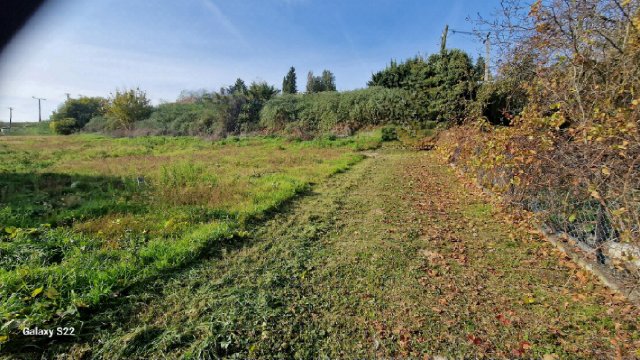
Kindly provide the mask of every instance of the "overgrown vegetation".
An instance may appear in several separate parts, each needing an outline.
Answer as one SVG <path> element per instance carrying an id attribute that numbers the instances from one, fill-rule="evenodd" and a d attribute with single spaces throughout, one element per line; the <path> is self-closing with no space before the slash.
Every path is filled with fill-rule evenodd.
<path id="1" fill-rule="evenodd" d="M 408 101 L 416 119 L 455 122 L 459 122 L 469 117 L 469 110 L 475 97 L 477 82 L 482 79 L 482 73 L 473 65 L 469 56 L 463 51 L 455 49 L 432 55 L 425 59 L 419 56 L 405 61 L 399 64 L 394 61 L 385 69 L 374 74 L 368 86 L 380 86 L 393 89 L 398 88 L 406 91 Z"/>
<path id="2" fill-rule="evenodd" d="M 57 111 L 54 111 L 50 118 L 52 130 L 58 134 L 67 135 L 80 130 L 94 117 L 103 115 L 105 111 L 107 103 L 106 99 L 98 97 L 81 97 L 77 98 L 69 98 L 59 107 Z"/>
<path id="3" fill-rule="evenodd" d="M 398 124 L 409 124 L 414 118 L 412 109 L 408 106 L 404 90 L 375 87 L 366 89 L 344 92 L 325 92 L 314 94 L 284 95 L 273 99 L 267 103 L 261 113 L 261 126 L 272 131 L 296 136 L 309 138 L 319 134 L 350 135 L 360 128 L 393 123 Z"/>
<path id="4" fill-rule="evenodd" d="M 266 102 L 277 94 L 278 90 L 264 82 L 253 82 L 247 87 L 242 79 L 238 79 L 235 84 L 218 92 L 183 92 L 176 102 L 161 104 L 153 108 L 148 106 L 148 101 L 142 98 L 143 93 L 135 96 L 129 91 L 126 99 L 121 96 L 121 102 L 130 104 L 119 106 L 109 105 L 106 117 L 99 116 L 92 119 L 85 127 L 85 131 L 92 132 L 101 132 L 111 134 L 144 135 L 207 136 L 219 139 L 231 135 L 253 133 L 258 130 L 259 116 L 260 111 Z M 122 115 L 115 115 L 115 110 Z"/>
<path id="5" fill-rule="evenodd" d="M 139 89 L 132 89 L 128 90 L 116 90 L 115 94 L 111 95 L 106 106 L 106 116 L 112 121 L 113 127 L 128 130 L 132 129 L 136 122 L 146 119 L 152 113 L 152 108 L 145 92 Z"/>
<path id="6" fill-rule="evenodd" d="M 311 182 L 318 182 L 335 173 L 343 171 L 363 158 L 352 150 L 380 143 L 374 138 L 325 139 L 307 142 L 291 142 L 276 138 L 230 139 L 214 143 L 192 138 L 149 137 L 130 139 L 113 139 L 92 136 L 52 137 L 44 143 L 41 138 L 11 137 L 2 142 L 1 150 L 6 160 L 0 166 L 0 313 L 3 319 L 0 342 L 5 342 L 26 326 L 75 322 L 80 316 L 134 284 L 195 260 L 210 244 L 244 236 L 247 226 L 306 189 Z"/>
<path id="7" fill-rule="evenodd" d="M 12 123 L 11 130 L 5 132 L 0 136 L 11 135 L 23 136 L 24 135 L 52 135 L 51 122 L 49 121 L 45 121 L 41 122 L 36 122 Z M 0 127 L 8 128 L 8 123 L 0 123 Z"/>
<path id="8" fill-rule="evenodd" d="M 461 50 L 447 50 L 427 58 L 417 57 L 398 64 L 394 61 L 385 69 L 373 75 L 368 89 L 340 92 L 336 91 L 335 74 L 325 69 L 320 76 L 308 73 L 305 93 L 298 96 L 296 69 L 291 67 L 283 80 L 282 96 L 277 96 L 280 91 L 265 82 L 252 82 L 249 86 L 240 78 L 233 85 L 216 91 L 184 91 L 176 101 L 151 107 L 145 93 L 139 89 L 118 91 L 109 99 L 93 98 L 68 99 L 53 116 L 52 129 L 61 134 L 69 134 L 80 130 L 119 135 L 194 135 L 221 138 L 231 135 L 266 133 L 283 133 L 289 136 L 307 139 L 324 134 L 349 135 L 361 128 L 392 123 L 422 127 L 428 122 L 458 122 L 468 117 L 469 111 L 473 109 L 478 80 L 481 76 L 482 58 L 474 68 L 469 56 Z"/>
<path id="9" fill-rule="evenodd" d="M 485 85 L 480 91 L 489 121 L 511 125 L 507 128 L 467 127 L 448 134 L 448 140 L 442 142 L 442 147 L 451 158 L 477 175 L 483 184 L 502 192 L 510 200 L 538 213 L 546 224 L 554 230 L 562 231 L 595 248 L 600 262 L 605 262 L 605 256 L 613 241 L 640 246 L 640 169 L 638 162 L 640 155 L 640 67 L 640 1 L 599 0 L 590 2 L 538 1 L 529 7 L 515 1 L 503 2 L 503 17 L 493 26 L 505 58 L 495 83 Z M 639 268 L 626 266 L 639 260 L 630 247 L 623 254 L 606 260 L 639 276 Z"/>
<path id="10" fill-rule="evenodd" d="M 66 355 L 73 358 L 297 358 L 420 358 L 426 355 L 456 358 L 533 358 L 540 359 L 636 357 L 640 339 L 637 327 L 638 309 L 626 305 L 620 296 L 613 295 L 536 235 L 524 224 L 516 224 L 457 180 L 453 172 L 433 154 L 383 148 L 347 172 L 317 184 L 307 196 L 289 204 L 241 239 L 217 243 L 209 247 L 208 256 L 188 267 L 134 287 L 85 321 L 81 335 L 69 342 L 56 341 L 23 348 L 45 358 Z"/>
<path id="11" fill-rule="evenodd" d="M 57 134 L 64 135 L 68 135 L 74 133 L 79 127 L 77 120 L 73 118 L 62 118 L 64 119 L 55 120 L 50 122 L 50 126 L 52 131 Z"/>
<path id="12" fill-rule="evenodd" d="M 381 140 L 384 141 L 393 141 L 398 140 L 397 128 L 390 126 L 386 126 L 381 129 Z"/>
<path id="13" fill-rule="evenodd" d="M 482 82 L 485 65 L 481 57 L 474 64 L 464 51 L 443 49 L 441 53 L 395 62 L 373 75 L 367 89 L 337 92 L 333 72 L 308 73 L 306 93 L 298 94 L 294 67 L 284 76 L 282 92 L 265 82 L 245 83 L 242 79 L 218 91 L 184 92 L 177 101 L 152 107 L 141 90 L 118 92 L 105 102 L 98 98 L 69 99 L 55 114 L 50 128 L 61 135 L 82 131 L 127 135 L 193 135 L 224 140 L 214 142 L 193 138 L 148 137 L 115 139 L 93 136 L 38 138 L 7 137 L 0 148 L 7 161 L 0 163 L 0 343 L 13 341 L 20 329 L 29 325 L 80 324 L 103 303 L 126 304 L 126 310 L 115 307 L 88 322 L 94 331 L 71 348 L 72 354 L 123 357 L 251 357 L 307 358 L 326 357 L 417 357 L 427 355 L 558 358 L 571 357 L 639 357 L 638 311 L 622 298 L 600 287 L 591 277 L 541 239 L 523 212 L 504 214 L 468 190 L 434 156 L 397 149 L 408 146 L 429 151 L 435 140 L 403 141 L 413 134 L 433 135 L 435 129 L 459 124 L 437 134 L 438 152 L 509 203 L 532 211 L 546 226 L 595 249 L 588 256 L 621 269 L 615 274 L 640 278 L 640 97 L 640 1 L 597 0 L 589 2 L 504 0 L 501 17 L 489 24 L 502 57 L 497 72 Z M 326 184 L 292 211 L 254 227 L 294 197 L 364 159 L 357 151 L 376 148 L 389 141 L 352 175 Z M 283 137 L 235 137 L 262 133 Z M 205 264 L 189 266 L 215 251 Z"/>

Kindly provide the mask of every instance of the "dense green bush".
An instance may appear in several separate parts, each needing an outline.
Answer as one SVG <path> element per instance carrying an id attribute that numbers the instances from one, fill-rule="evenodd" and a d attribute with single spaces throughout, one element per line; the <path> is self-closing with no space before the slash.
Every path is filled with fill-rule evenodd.
<path id="1" fill-rule="evenodd" d="M 104 106 L 106 102 L 105 98 L 95 97 L 81 97 L 76 99 L 72 98 L 67 99 L 50 117 L 53 122 L 63 122 L 58 125 L 63 126 L 65 132 L 69 131 L 74 132 L 83 128 L 93 117 L 102 115 L 104 112 Z M 71 118 L 75 120 L 73 127 L 69 126 L 70 122 L 64 120 Z"/>
<path id="2" fill-rule="evenodd" d="M 326 92 L 310 94 L 288 95 L 279 96 L 266 103 L 261 113 L 261 125 L 268 130 L 277 132 L 285 130 L 288 134 L 295 130 L 307 133 L 332 133 L 342 135 L 347 135 L 364 126 L 386 124 L 390 123 L 405 124 L 414 119 L 415 114 L 408 105 L 407 94 L 402 89 L 386 89 L 379 86 L 366 89 L 344 92 Z"/>
<path id="3" fill-rule="evenodd" d="M 468 116 L 469 107 L 474 98 L 476 85 L 481 76 L 475 69 L 469 56 L 461 50 L 453 49 L 445 52 L 429 56 L 426 60 L 421 57 L 416 57 L 399 64 L 394 61 L 386 68 L 374 74 L 368 85 L 404 89 L 408 92 L 411 107 L 418 117 L 423 120 L 450 121 L 461 121 Z"/>
<path id="4" fill-rule="evenodd" d="M 152 106 L 150 105 L 150 101 L 147 97 L 145 92 L 139 89 L 122 90 L 117 90 L 110 98 L 106 107 L 106 113 L 109 118 L 112 119 L 117 126 L 122 129 L 129 129 L 133 128 L 135 122 L 146 119 L 152 113 Z"/>
<path id="5" fill-rule="evenodd" d="M 216 95 L 209 98 L 201 99 L 192 103 L 167 103 L 157 106 L 154 110 L 149 119 L 138 122 L 135 127 L 136 130 L 146 130 L 161 134 L 174 135 L 210 135 L 222 137 L 231 132 L 235 132 L 240 114 L 247 101 L 244 95 Z"/>
<path id="6" fill-rule="evenodd" d="M 99 133 L 109 130 L 111 124 L 108 118 L 104 116 L 94 116 L 82 129 L 84 132 Z"/>
<path id="7" fill-rule="evenodd" d="M 148 119 L 137 121 L 132 128 L 136 133 L 143 134 L 190 135 L 221 137 L 231 134 L 246 133 L 258 130 L 260 112 L 267 101 L 277 94 L 278 90 L 264 82 L 253 82 L 247 87 L 242 80 L 238 79 L 235 84 L 218 92 L 210 92 L 203 91 L 198 93 L 184 92 L 178 102 L 161 104 L 155 107 Z"/>
<path id="8" fill-rule="evenodd" d="M 433 74 L 427 81 L 422 84 L 424 86 L 429 99 L 429 118 L 438 121 L 451 121 L 460 122 L 468 117 L 469 107 L 474 99 L 474 95 L 478 78 L 474 78 L 475 71 L 470 58 L 465 52 L 453 49 L 444 54 L 431 55 L 428 61 L 432 68 Z"/>
<path id="9" fill-rule="evenodd" d="M 197 133 L 201 130 L 206 133 L 207 129 L 198 129 L 196 122 L 200 114 L 206 111 L 206 107 L 201 103 L 165 103 L 156 107 L 148 120 L 142 121 L 136 125 L 136 128 L 156 129 L 164 134 L 179 135 L 189 135 Z"/>
<path id="10" fill-rule="evenodd" d="M 50 126 L 53 132 L 57 134 L 66 135 L 72 134 L 74 132 L 78 129 L 78 124 L 75 118 L 65 118 L 59 120 L 51 121 Z"/>
<path id="11" fill-rule="evenodd" d="M 526 57 L 523 59 L 512 59 L 504 64 L 500 69 L 500 73 L 496 80 L 482 84 L 477 91 L 476 101 L 472 108 L 472 115 L 475 117 L 483 117 L 492 124 L 503 125 L 509 125 L 514 117 L 520 114 L 527 104 L 527 94 L 526 85 L 531 83 L 535 78 L 535 65 L 530 57 Z"/>
<path id="12" fill-rule="evenodd" d="M 391 126 L 387 126 L 382 128 L 381 133 L 381 140 L 386 142 L 398 140 L 398 136 L 396 127 Z"/>
<path id="13" fill-rule="evenodd" d="M 229 124 L 230 126 L 236 133 L 241 132 L 249 132 L 257 130 L 260 119 L 260 113 L 266 103 L 276 95 L 280 91 L 265 82 L 252 82 L 247 90 L 241 110 L 237 115 L 232 117 L 230 121 L 236 121 L 236 124 Z"/>
<path id="14" fill-rule="evenodd" d="M 422 129 L 426 129 L 431 130 L 436 128 L 438 124 L 438 122 L 434 121 L 425 121 L 420 124 Z"/>
<path id="15" fill-rule="evenodd" d="M 522 110 L 526 103 L 526 94 L 515 84 L 508 80 L 501 80 L 484 84 L 478 90 L 475 103 L 472 110 L 473 114 L 484 118 L 493 124 L 502 125 L 509 125 L 514 116 L 518 115 Z"/>

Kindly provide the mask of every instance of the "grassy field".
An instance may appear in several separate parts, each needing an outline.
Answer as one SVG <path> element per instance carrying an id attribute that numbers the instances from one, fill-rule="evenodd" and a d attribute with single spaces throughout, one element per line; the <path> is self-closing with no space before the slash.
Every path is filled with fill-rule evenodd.
<path id="1" fill-rule="evenodd" d="M 240 239 L 216 243 L 207 254 L 189 266 L 132 286 L 126 293 L 105 302 L 99 311 L 85 317 L 77 337 L 26 345 L 20 350 L 32 352 L 33 358 L 64 356 L 71 358 L 115 359 L 298 358 L 431 358 L 437 355 L 453 358 L 534 358 L 538 359 L 627 358 L 639 357 L 640 335 L 637 325 L 639 310 L 608 290 L 525 227 L 516 226 L 498 209 L 463 184 L 431 154 L 384 148 L 366 153 L 368 157 L 348 170 L 313 186 L 309 192 L 282 207 Z"/>
<path id="2" fill-rule="evenodd" d="M 378 146 L 378 140 L 372 136 L 336 140 L 288 141 L 277 138 L 235 138 L 214 142 L 193 138 L 175 138 L 155 137 L 121 139 L 93 136 L 48 137 L 28 136 L 0 137 L 0 286 L 1 342 L 10 343 L 22 328 L 36 325 L 42 327 L 60 323 L 73 324 L 106 300 L 114 298 L 133 285 L 189 264 L 216 242 L 240 241 L 255 222 L 316 183 L 345 170 L 363 158 L 357 151 Z"/>
<path id="3" fill-rule="evenodd" d="M 1 155 L 13 159 L 2 163 L 2 221 L 0 291 L 3 320 L 1 358 L 155 359 L 254 358 L 430 358 L 437 355 L 452 358 L 632 359 L 640 357 L 640 310 L 570 261 L 530 227 L 491 202 L 439 160 L 435 152 L 415 152 L 397 141 L 380 147 L 376 136 L 299 142 L 273 138 L 249 138 L 212 142 L 191 138 L 156 138 L 116 139 L 92 136 L 54 137 L 3 137 Z M 75 326 L 73 337 L 36 338 L 19 335 L 20 327 Z"/>
<path id="4" fill-rule="evenodd" d="M 5 136 L 9 135 L 14 136 L 37 135 L 54 135 L 50 128 L 50 121 L 44 121 L 42 122 L 13 123 L 10 131 L 7 132 L 1 135 L 0 136 Z M 8 122 L 0 122 L 0 127 L 3 128 L 8 127 Z"/>

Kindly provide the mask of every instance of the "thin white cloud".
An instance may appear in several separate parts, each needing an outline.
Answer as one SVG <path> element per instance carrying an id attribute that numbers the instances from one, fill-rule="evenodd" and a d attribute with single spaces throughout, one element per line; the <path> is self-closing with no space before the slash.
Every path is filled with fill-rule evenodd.
<path id="1" fill-rule="evenodd" d="M 238 42 L 245 46 L 248 46 L 248 43 L 242 34 L 239 30 L 233 23 L 221 10 L 212 0 L 200 0 L 203 5 L 221 26 L 228 32 L 235 37 Z"/>
<path id="2" fill-rule="evenodd" d="M 7 117 L 3 108 L 10 106 L 15 107 L 14 121 L 32 121 L 37 118 L 37 104 L 30 96 L 35 95 L 47 98 L 42 104 L 43 118 L 47 119 L 50 114 L 64 99 L 64 93 L 68 92 L 72 95 L 105 96 L 117 88 L 128 88 L 139 87 L 146 91 L 155 104 L 162 99 L 174 100 L 182 89 L 202 88 L 215 89 L 216 86 L 231 84 L 239 74 L 246 74 L 252 71 L 251 64 L 234 62 L 225 57 L 213 58 L 191 58 L 160 56 L 139 51 L 111 48 L 88 44 L 60 41 L 48 50 L 46 60 L 38 51 L 24 56 L 33 60 L 5 64 L 0 81 L 0 121 Z"/>

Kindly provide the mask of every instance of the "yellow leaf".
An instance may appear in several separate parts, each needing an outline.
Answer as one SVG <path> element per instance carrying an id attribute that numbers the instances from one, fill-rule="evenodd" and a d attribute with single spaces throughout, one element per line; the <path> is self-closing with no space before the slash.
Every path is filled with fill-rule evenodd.
<path id="1" fill-rule="evenodd" d="M 8 336 L 4 335 L 0 335 L 0 343 L 4 343 L 4 342 L 8 341 Z"/>
<path id="2" fill-rule="evenodd" d="M 84 302 L 81 300 L 76 299 L 74 302 L 73 302 L 76 307 L 81 308 L 88 308 L 88 305 Z"/>
<path id="3" fill-rule="evenodd" d="M 45 292 L 46 297 L 50 298 L 48 299 L 53 299 L 57 297 L 59 294 L 57 290 L 55 288 L 49 287 Z"/>
<path id="4" fill-rule="evenodd" d="M 40 288 L 36 288 L 31 294 L 31 297 L 34 298 L 40 294 L 40 292 L 41 294 L 44 288 L 42 287 L 38 287 Z"/>
<path id="5" fill-rule="evenodd" d="M 612 211 L 612 215 L 618 217 L 626 213 L 627 211 L 627 209 L 623 207 L 620 208 Z"/>
<path id="6" fill-rule="evenodd" d="M 608 176 L 610 176 L 611 172 L 610 174 L 610 170 L 606 167 L 603 167 L 601 171 L 602 171 L 603 175 Z"/>

